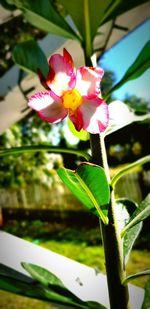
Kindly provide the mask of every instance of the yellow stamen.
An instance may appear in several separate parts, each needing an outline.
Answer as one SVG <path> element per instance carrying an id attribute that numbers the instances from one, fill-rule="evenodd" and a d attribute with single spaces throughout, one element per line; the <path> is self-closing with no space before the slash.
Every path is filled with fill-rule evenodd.
<path id="1" fill-rule="evenodd" d="M 63 103 L 64 107 L 73 110 L 71 111 L 75 111 L 82 103 L 82 98 L 78 90 L 74 89 L 75 90 L 70 90 L 66 91 L 63 95 Z"/>

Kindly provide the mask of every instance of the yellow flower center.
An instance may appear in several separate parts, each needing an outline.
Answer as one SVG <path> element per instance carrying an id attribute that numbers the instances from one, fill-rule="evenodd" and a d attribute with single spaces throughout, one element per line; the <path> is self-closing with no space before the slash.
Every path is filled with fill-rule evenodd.
<path id="1" fill-rule="evenodd" d="M 73 90 L 69 90 L 64 93 L 63 96 L 63 104 L 65 108 L 70 109 L 73 111 L 75 111 L 82 103 L 82 96 L 80 94 L 78 90 L 74 89 Z"/>

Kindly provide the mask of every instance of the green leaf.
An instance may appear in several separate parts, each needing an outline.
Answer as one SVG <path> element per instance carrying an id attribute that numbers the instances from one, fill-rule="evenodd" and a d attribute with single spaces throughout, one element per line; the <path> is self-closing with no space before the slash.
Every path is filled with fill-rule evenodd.
<path id="1" fill-rule="evenodd" d="M 120 199 L 116 199 L 116 203 L 118 204 L 118 203 L 125 207 L 129 215 L 128 220 L 128 222 L 130 218 L 138 206 L 138 204 L 134 201 L 130 199 L 126 198 L 118 198 Z M 125 225 L 127 223 L 126 221 Z"/>
<path id="2" fill-rule="evenodd" d="M 131 200 L 125 198 L 121 198 L 116 200 L 116 214 L 119 226 L 120 226 L 120 229 L 124 228 L 125 225 L 129 222 L 130 218 L 138 206 L 136 203 Z M 135 241 L 137 238 L 141 230 L 142 226 L 142 222 L 139 223 L 127 231 L 123 239 L 123 249 L 124 263 L 126 264 L 128 260 L 129 256 Z M 120 210 L 121 206 L 122 208 L 122 213 Z M 118 209 L 119 211 L 119 217 L 118 214 Z M 126 213 L 125 211 L 126 208 Z"/>
<path id="3" fill-rule="evenodd" d="M 108 206 L 110 198 L 110 191 L 106 176 L 103 168 L 89 163 L 83 163 L 79 165 L 76 171 L 69 170 L 61 167 L 58 171 L 58 174 L 61 179 L 70 190 L 88 209 L 92 211 L 97 210 L 97 214 L 101 217 L 102 221 L 106 224 L 109 222 L 107 217 L 108 211 Z"/>
<path id="4" fill-rule="evenodd" d="M 38 0 L 34 1 L 26 0 L 9 0 L 8 3 L 16 5 L 19 9 L 23 10 L 23 13 L 28 22 L 35 26 L 36 27 L 48 32 L 58 35 L 66 37 L 72 39 L 79 39 L 79 38 L 73 30 L 65 20 L 55 9 L 53 5 L 53 1 L 51 0 Z"/>
<path id="5" fill-rule="evenodd" d="M 128 230 L 127 231 L 125 234 L 124 238 L 123 239 L 123 251 L 124 261 L 125 265 L 127 263 L 133 246 L 135 242 L 135 241 L 139 235 L 141 231 L 143 224 L 144 223 L 140 222 L 139 223 L 132 227 Z"/>
<path id="6" fill-rule="evenodd" d="M 38 68 L 41 69 L 41 70 L 45 76 L 48 74 L 48 69 L 49 71 L 47 59 L 45 55 L 39 46 L 36 41 L 32 40 L 29 41 L 26 41 L 16 45 L 13 51 L 13 59 L 21 68 L 29 73 L 33 73 L 37 74 L 37 70 Z"/>
<path id="7" fill-rule="evenodd" d="M 111 2 L 111 0 L 102 1 L 96 0 L 94 2 L 94 6 L 93 4 L 93 0 L 82 0 L 71 1 L 63 0 L 59 0 L 59 1 L 65 8 L 72 18 L 75 23 L 75 24 L 83 38 L 85 38 L 87 34 L 87 31 L 89 31 L 89 34 L 92 40 L 94 38 L 95 34 L 100 23 L 100 19 L 101 19 L 103 15 L 105 10 Z"/>
<path id="8" fill-rule="evenodd" d="M 7 10 L 12 11 L 16 9 L 16 7 L 12 5 L 11 5 L 6 1 L 8 0 L 0 0 L 0 4 Z"/>
<path id="9" fill-rule="evenodd" d="M 37 265 L 32 264 L 30 263 L 22 262 L 21 264 L 25 270 L 29 272 L 29 273 L 32 277 L 32 278 L 37 280 L 38 281 L 43 285 L 47 286 L 52 285 L 61 287 L 65 288 L 64 284 L 63 283 L 59 278 L 49 271 L 48 270 L 41 267 Z"/>
<path id="10" fill-rule="evenodd" d="M 150 41 L 147 43 L 146 43 L 142 50 L 139 54 L 135 61 L 126 72 L 122 79 L 106 94 L 105 99 L 107 99 L 110 97 L 111 93 L 118 89 L 119 88 L 125 83 L 131 80 L 135 79 L 143 74 L 150 66 Z"/>
<path id="11" fill-rule="evenodd" d="M 141 309 L 149 309 L 150 307 L 150 278 L 149 278 L 145 286 L 145 292 L 144 299 Z"/>
<path id="12" fill-rule="evenodd" d="M 64 286 L 63 282 L 56 276 L 52 273 L 46 269 L 37 265 L 36 265 L 29 263 L 25 263 L 23 262 L 21 263 L 25 270 L 29 272 L 33 279 L 37 280 L 41 284 L 45 286 L 43 290 L 45 294 L 48 298 L 52 299 L 52 295 L 53 296 L 55 301 L 65 303 L 66 305 L 69 304 L 73 306 L 73 308 L 94 308 L 92 309 L 104 308 L 104 307 L 95 302 L 84 302 L 81 300 Z M 90 304 L 90 307 L 87 306 Z"/>
<path id="13" fill-rule="evenodd" d="M 20 295 L 34 298 L 39 299 L 44 299 L 42 292 L 39 287 L 34 285 L 34 283 L 30 283 L 30 285 L 28 282 L 19 280 L 15 278 L 4 276 L 6 275 L 0 275 L 0 289 L 13 293 Z"/>
<path id="14" fill-rule="evenodd" d="M 29 277 L 28 277 L 25 275 L 17 271 L 16 270 L 9 267 L 0 263 L 0 275 L 1 275 L 11 278 L 22 281 L 22 282 L 33 283 L 33 280 Z"/>
<path id="15" fill-rule="evenodd" d="M 98 27 L 106 22 L 106 21 L 113 20 L 118 16 L 131 9 L 147 1 L 145 0 L 133 0 L 129 1 L 119 0 L 111 1 L 113 0 L 104 0 L 106 1 L 98 0 L 91 0 L 78 0 L 74 1 L 62 0 L 58 0 L 64 7 L 72 18 L 79 32 L 83 39 L 83 45 L 86 52 L 86 56 L 90 57 L 92 54 L 92 43 L 97 33 Z"/>
<path id="16" fill-rule="evenodd" d="M 26 263 L 22 263 L 25 269 L 33 276 L 34 280 L 30 277 L 16 271 L 4 265 L 0 265 L 0 289 L 13 293 L 28 297 L 33 297 L 31 298 L 40 299 L 49 302 L 53 305 L 62 306 L 60 307 L 66 309 L 77 308 L 86 309 L 90 308 L 97 309 L 106 309 L 105 307 L 93 301 L 85 302 L 81 300 L 74 294 L 64 287 L 63 283 L 54 275 L 45 269 L 36 265 Z"/>
<path id="17" fill-rule="evenodd" d="M 135 211 L 131 217 L 129 221 L 125 227 L 122 231 L 122 235 L 123 237 L 127 230 L 128 230 L 132 227 L 134 226 L 145 219 L 150 215 L 150 194 L 148 194 L 146 198 L 143 200 L 139 206 Z"/>
<path id="18" fill-rule="evenodd" d="M 113 2 L 110 0 L 101 1 L 97 0 L 94 0 L 94 4 L 92 0 L 79 0 L 73 1 L 63 0 L 59 0 L 59 1 L 65 8 L 68 12 L 68 13 L 72 18 L 83 39 L 84 43 L 84 47 L 86 52 L 86 54 L 89 58 L 92 54 L 92 42 L 96 34 L 97 30 L 104 15 L 106 11 L 112 7 L 116 6 L 118 1 Z"/>
<path id="19" fill-rule="evenodd" d="M 87 308 L 92 309 L 107 309 L 107 308 L 100 304 L 92 301 L 88 301 L 87 303 L 86 301 Z"/>
<path id="20" fill-rule="evenodd" d="M 128 165 L 124 168 L 119 171 L 112 179 L 111 182 L 111 186 L 114 188 L 119 179 L 125 175 L 131 172 L 136 168 L 139 166 L 140 166 L 146 163 L 150 162 L 150 155 L 146 156 L 136 161 L 135 162 Z"/>
<path id="21" fill-rule="evenodd" d="M 45 289 L 41 286 L 35 285 L 35 281 L 33 284 L 26 283 L 28 282 L 23 282 L 14 278 L 11 278 L 0 275 L 0 289 L 13 293 L 24 296 L 42 300 L 47 301 L 54 305 L 60 305 L 64 304 L 65 306 L 65 308 L 70 308 L 70 301 L 68 305 L 68 298 L 64 296 L 62 296 L 49 289 Z M 75 306 L 75 305 L 72 307 L 71 305 L 71 308 L 76 308 L 77 307 L 78 309 L 78 303 L 76 307 Z M 85 307 L 80 307 L 79 305 L 79 308 L 83 308 Z"/>
<path id="22" fill-rule="evenodd" d="M 130 281 L 142 276 L 145 276 L 150 275 L 150 270 L 146 270 L 135 274 L 133 274 L 125 278 L 122 283 L 125 284 L 126 284 Z"/>
<path id="23" fill-rule="evenodd" d="M 118 16 L 119 16 L 124 13 L 132 9 L 133 8 L 143 4 L 149 1 L 150 0 L 133 0 L 127 1 L 121 0 L 116 2 L 118 2 L 118 5 L 117 6 L 112 9 L 114 10 L 108 10 L 104 16 L 103 20 L 103 24 L 104 23 L 110 20 L 114 19 Z"/>
<path id="24" fill-rule="evenodd" d="M 43 145 L 33 145 L 35 146 L 30 146 L 16 147 L 1 149 L 0 150 L 0 157 L 4 156 L 13 155 L 26 152 L 34 152 L 45 151 L 53 153 L 63 153 L 74 154 L 78 156 L 82 157 L 88 161 L 92 158 L 91 157 L 88 153 L 83 151 L 79 151 L 73 148 L 66 148 L 68 149 L 60 148 L 55 146 Z"/>
<path id="25" fill-rule="evenodd" d="M 68 126 L 70 130 L 74 135 L 75 136 L 79 139 L 85 141 L 89 140 L 89 133 L 82 129 L 79 131 L 76 130 L 73 123 L 72 122 L 68 117 Z"/>

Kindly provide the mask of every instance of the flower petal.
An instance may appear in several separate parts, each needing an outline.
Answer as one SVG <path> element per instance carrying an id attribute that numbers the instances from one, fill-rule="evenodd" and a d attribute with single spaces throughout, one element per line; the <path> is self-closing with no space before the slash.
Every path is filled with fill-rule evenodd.
<path id="1" fill-rule="evenodd" d="M 50 89 L 59 96 L 60 96 L 66 91 L 73 88 L 75 84 L 76 78 L 73 61 L 71 56 L 64 48 L 63 56 L 58 54 L 52 55 L 49 60 L 49 64 L 50 70 L 47 77 L 46 82 Z"/>
<path id="2" fill-rule="evenodd" d="M 78 108 L 78 112 L 80 116 L 81 119 L 82 117 L 82 128 L 88 132 L 94 134 L 100 133 L 104 131 L 108 125 L 108 118 L 109 120 L 108 111 L 108 105 L 101 99 L 97 97 L 98 98 L 93 98 L 83 97 L 83 104 Z M 81 124 L 81 120 L 80 118 L 80 122 Z M 76 126 L 77 128 L 77 123 Z"/>
<path id="3" fill-rule="evenodd" d="M 37 111 L 41 119 L 44 120 L 48 121 L 50 123 L 55 123 L 59 122 L 64 119 L 67 115 L 68 113 L 67 109 L 64 109 L 61 99 L 55 95 L 55 102 L 53 92 L 52 94 L 51 91 L 46 92 L 40 92 L 30 97 L 28 104 L 28 106 Z"/>
<path id="4" fill-rule="evenodd" d="M 98 95 L 99 93 L 100 95 L 100 82 L 102 78 L 104 73 L 103 69 L 99 68 L 92 68 L 84 66 L 78 69 L 77 72 L 76 88 L 80 93 L 80 94 L 84 96 L 88 96 L 93 97 Z"/>
<path id="5" fill-rule="evenodd" d="M 83 119 L 81 111 L 80 112 L 79 107 L 75 112 L 71 113 L 73 112 L 69 112 L 69 117 L 70 119 L 73 123 L 77 131 L 80 131 L 83 127 Z"/>

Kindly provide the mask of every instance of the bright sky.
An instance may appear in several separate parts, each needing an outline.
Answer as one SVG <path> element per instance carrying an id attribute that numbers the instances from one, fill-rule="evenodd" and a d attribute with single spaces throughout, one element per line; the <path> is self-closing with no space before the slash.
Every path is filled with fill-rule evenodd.
<path id="1" fill-rule="evenodd" d="M 101 60 L 101 65 L 104 69 L 108 69 L 114 71 L 116 76 L 116 82 L 118 82 L 130 66 L 134 61 L 144 46 L 150 38 L 150 20 L 147 20 L 140 26 L 124 38 L 112 48 L 107 51 Z M 150 100 L 150 68 L 142 76 L 137 79 L 128 82 L 119 89 L 114 92 L 115 98 L 123 100 L 126 94 L 135 95 Z"/>

